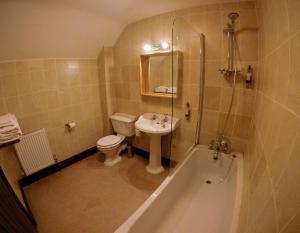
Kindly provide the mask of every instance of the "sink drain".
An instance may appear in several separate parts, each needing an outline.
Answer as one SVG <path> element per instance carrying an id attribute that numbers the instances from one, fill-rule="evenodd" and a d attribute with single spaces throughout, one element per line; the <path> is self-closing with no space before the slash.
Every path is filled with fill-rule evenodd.
<path id="1" fill-rule="evenodd" d="M 210 180 L 206 180 L 206 184 L 211 184 L 212 182 Z"/>

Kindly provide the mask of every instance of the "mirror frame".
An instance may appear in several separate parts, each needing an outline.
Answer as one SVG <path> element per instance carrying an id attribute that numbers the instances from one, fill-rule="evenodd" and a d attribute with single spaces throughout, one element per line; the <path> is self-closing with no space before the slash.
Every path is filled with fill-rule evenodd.
<path id="1" fill-rule="evenodd" d="M 149 59 L 150 61 L 150 57 L 166 55 L 172 55 L 172 53 L 172 51 L 165 51 L 167 52 L 162 51 L 150 53 L 142 54 L 140 56 L 140 92 L 142 96 L 165 97 L 163 98 L 177 98 L 179 93 L 179 80 L 181 79 L 182 75 L 182 52 L 177 50 L 173 52 L 173 53 L 178 55 L 178 56 L 177 62 L 176 60 L 178 72 L 177 71 L 178 76 L 175 85 L 177 89 L 175 94 L 169 93 L 156 93 L 152 91 L 149 90 L 150 76 L 149 71 L 150 71 L 149 67 L 150 65 Z"/>

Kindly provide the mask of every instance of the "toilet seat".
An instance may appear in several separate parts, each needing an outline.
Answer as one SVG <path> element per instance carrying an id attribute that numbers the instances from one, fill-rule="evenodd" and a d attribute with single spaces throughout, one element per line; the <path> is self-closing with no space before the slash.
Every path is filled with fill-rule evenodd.
<path id="1" fill-rule="evenodd" d="M 104 137 L 103 137 L 98 140 L 97 143 L 98 146 L 104 149 L 106 148 L 110 148 L 114 147 L 118 145 L 123 141 L 125 137 L 121 135 L 109 135 Z"/>

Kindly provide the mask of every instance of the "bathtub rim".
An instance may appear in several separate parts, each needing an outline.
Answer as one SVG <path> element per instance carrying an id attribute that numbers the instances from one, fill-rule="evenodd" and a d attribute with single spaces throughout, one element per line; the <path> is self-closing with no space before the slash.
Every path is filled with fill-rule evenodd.
<path id="1" fill-rule="evenodd" d="M 210 151 L 206 145 L 195 145 L 188 149 L 188 151 L 184 154 L 187 154 L 186 158 L 181 162 L 174 168 L 157 188 L 139 207 L 129 218 L 118 227 L 114 233 L 125 233 L 129 231 L 134 224 L 150 206 L 158 197 L 159 195 L 174 178 L 176 175 L 188 161 L 195 151 L 199 150 L 206 151 Z M 232 221 L 231 226 L 230 233 L 236 233 L 238 227 L 239 217 L 243 187 L 243 153 L 237 152 L 230 153 L 236 155 L 237 163 L 237 181 L 234 206 Z"/>

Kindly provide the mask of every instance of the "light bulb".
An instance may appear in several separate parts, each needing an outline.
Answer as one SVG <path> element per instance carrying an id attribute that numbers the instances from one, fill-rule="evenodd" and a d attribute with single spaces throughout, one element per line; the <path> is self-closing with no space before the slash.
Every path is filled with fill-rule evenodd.
<path id="1" fill-rule="evenodd" d="M 145 44 L 143 48 L 145 52 L 150 52 L 152 47 L 151 46 L 150 44 Z"/>
<path id="2" fill-rule="evenodd" d="M 162 50 L 163 49 L 169 49 L 170 48 L 170 44 L 167 42 L 165 41 L 161 43 Z"/>

